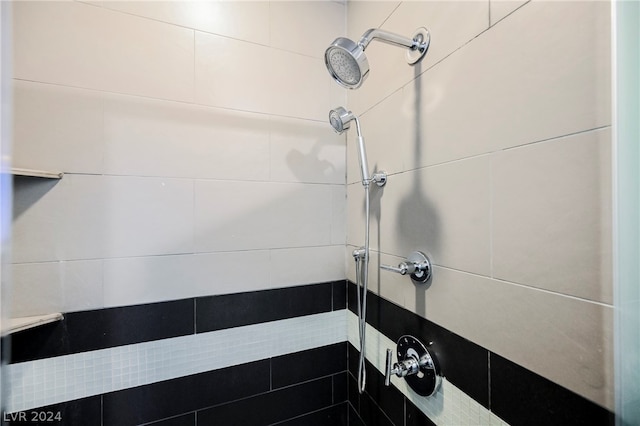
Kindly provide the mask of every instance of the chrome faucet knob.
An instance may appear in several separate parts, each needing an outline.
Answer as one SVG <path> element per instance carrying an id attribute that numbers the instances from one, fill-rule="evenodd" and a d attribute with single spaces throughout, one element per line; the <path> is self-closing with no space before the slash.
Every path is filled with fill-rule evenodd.
<path id="1" fill-rule="evenodd" d="M 386 270 L 398 273 L 402 275 L 406 275 L 407 273 L 411 274 L 412 272 L 413 274 L 416 269 L 416 265 L 412 263 L 402 262 L 396 267 L 388 265 L 380 265 L 380 268 Z"/>
<path id="2" fill-rule="evenodd" d="M 406 261 L 402 262 L 396 267 L 389 265 L 380 265 L 380 269 L 398 273 L 402 275 L 410 274 L 412 280 L 418 283 L 426 283 L 431 277 L 431 271 L 432 269 L 430 259 L 423 253 L 418 251 L 414 251 L 407 257 Z"/>

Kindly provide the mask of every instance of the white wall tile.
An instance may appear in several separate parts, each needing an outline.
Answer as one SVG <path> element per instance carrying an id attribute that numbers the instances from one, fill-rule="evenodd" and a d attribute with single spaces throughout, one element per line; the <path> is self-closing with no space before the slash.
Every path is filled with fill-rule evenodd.
<path id="1" fill-rule="evenodd" d="M 412 289 L 405 293 L 405 306 L 415 311 L 416 306 L 423 306 L 424 310 L 417 313 L 436 323 L 517 363 L 609 409 L 613 409 L 613 361 L 612 330 L 613 312 L 610 306 L 579 300 L 574 298 L 443 268 L 435 267 L 432 285 L 417 294 Z"/>
<path id="2" fill-rule="evenodd" d="M 258 182 L 244 182 L 196 181 L 196 252 L 202 252 L 326 245 L 330 244 L 331 234 L 331 187 L 324 185 L 293 184 Z"/>
<path id="3" fill-rule="evenodd" d="M 75 173 L 102 173 L 103 139 L 102 125 L 103 119 L 103 101 L 101 92 L 14 80 L 14 122 L 13 167 L 60 171 Z"/>
<path id="4" fill-rule="evenodd" d="M 346 21 L 346 5 L 338 3 L 323 1 L 275 1 L 270 3 L 270 46 L 281 49 L 291 51 L 318 58 L 323 58 L 324 52 L 328 46 L 335 38 L 344 34 Z"/>
<path id="5" fill-rule="evenodd" d="M 193 252 L 194 243 L 193 232 L 193 182 L 189 180 L 158 178 L 112 177 L 104 179 L 104 189 L 103 196 L 106 221 L 103 231 L 106 257 L 153 255 Z M 69 222 L 69 228 L 77 226 Z M 86 206 L 83 202 L 81 208 Z"/>
<path id="6" fill-rule="evenodd" d="M 506 280 L 605 303 L 613 304 L 611 236 L 611 133 L 609 128 L 500 152 L 493 158 L 493 265 L 495 277 Z"/>
<path id="7" fill-rule="evenodd" d="M 133 304 L 157 302 L 203 296 L 262 290 L 270 288 L 270 255 L 268 250 L 244 250 L 246 251 L 194 254 L 170 256 L 137 257 L 105 260 L 104 273 L 105 306 L 119 306 Z M 248 266 L 257 273 L 247 280 L 242 277 Z"/>
<path id="8" fill-rule="evenodd" d="M 490 185 L 489 181 L 490 165 L 488 157 L 479 157 L 466 160 L 390 176 L 381 196 L 381 204 L 379 236 L 380 251 L 406 257 L 411 251 L 418 250 L 430 253 L 435 264 L 485 275 L 490 274 L 490 218 L 489 214 L 490 196 Z"/>
<path id="9" fill-rule="evenodd" d="M 415 66 L 407 65 L 405 49 L 374 41 L 370 44 L 366 51 L 370 67 L 369 76 L 361 88 L 349 94 L 349 106 L 358 111 L 364 111 L 412 80 L 429 68 L 488 28 L 488 3 L 479 1 L 463 2 L 428 2 L 403 2 L 398 6 L 384 23 L 381 28 L 411 39 L 417 28 L 424 27 L 428 29 L 431 35 L 431 41 L 429 49 L 423 60 Z"/>
<path id="10" fill-rule="evenodd" d="M 194 57 L 194 31 L 129 15 L 105 10 L 103 21 L 103 34 L 99 52 L 102 56 L 103 66 L 108 70 L 104 88 L 109 91 L 190 102 L 194 100 L 194 75 L 193 71 Z"/>
<path id="11" fill-rule="evenodd" d="M 14 261 L 23 262 L 84 259 L 191 252 L 193 251 L 193 183 L 185 180 L 124 177 L 108 177 L 85 175 L 67 175 L 43 196 L 44 185 L 25 185 L 26 190 L 16 190 L 19 207 L 24 205 L 26 210 L 14 222 Z"/>
<path id="12" fill-rule="evenodd" d="M 609 6 L 602 2 L 532 2 L 434 67 L 413 83 L 405 87 L 405 115 L 422 129 L 421 165 L 432 164 L 591 129 L 610 124 Z M 564 18 L 569 15 L 575 18 L 569 21 Z"/>
<path id="13" fill-rule="evenodd" d="M 271 181 L 344 184 L 345 178 L 345 141 L 344 136 L 337 135 L 332 129 L 328 122 L 321 122 L 280 117 L 270 117 L 270 167 Z"/>
<path id="14" fill-rule="evenodd" d="M 389 173 L 395 173 L 419 167 L 418 161 L 421 144 L 416 142 L 416 136 L 412 133 L 410 123 L 402 112 L 403 105 L 403 90 L 399 90 L 360 116 L 360 120 L 370 170 L 371 174 L 376 170 L 383 170 Z M 357 134 L 354 129 L 348 132 L 347 154 L 348 161 L 347 182 L 352 183 L 361 181 L 361 173 L 359 163 L 359 152 L 357 140 Z M 390 150 L 393 150 L 393 155 L 389 155 Z"/>
<path id="15" fill-rule="evenodd" d="M 61 277 L 63 288 L 64 302 L 62 308 L 62 312 L 70 312 L 104 308 L 103 287 L 103 264 L 102 260 L 87 260 L 85 261 L 65 261 L 60 263 Z"/>
<path id="16" fill-rule="evenodd" d="M 493 25 L 517 9 L 529 1 L 527 0 L 490 0 L 490 15 L 491 25 Z"/>
<path id="17" fill-rule="evenodd" d="M 264 115 L 128 96 L 109 95 L 105 102 L 104 130 L 105 134 L 105 171 L 110 174 L 125 175 L 252 180 L 267 180 L 269 176 L 269 119 Z"/>
<path id="18" fill-rule="evenodd" d="M 21 79 L 134 94 L 146 96 L 189 101 L 193 99 L 193 31 L 77 2 L 19 2 L 14 12 L 15 68 L 14 76 Z"/>
<path id="19" fill-rule="evenodd" d="M 273 114 L 318 120 L 326 123 L 330 107 L 330 98 L 329 85 L 334 84 L 326 70 L 323 59 L 314 58 L 271 48 L 267 67 L 269 76 L 270 94 L 269 112 Z"/>
<path id="20" fill-rule="evenodd" d="M 273 88 L 270 84 L 270 75 L 268 71 L 268 65 L 271 58 L 269 48 L 264 46 L 200 32 L 195 32 L 195 102 L 202 104 L 258 112 L 268 112 L 271 93 Z"/>
<path id="21" fill-rule="evenodd" d="M 106 307 L 148 303 L 194 297 L 193 286 L 195 275 L 195 271 L 193 267 L 193 255 L 180 255 L 178 256 L 163 256 L 108 259 L 104 260 L 104 301 Z"/>
<path id="22" fill-rule="evenodd" d="M 270 275 L 271 256 L 268 250 L 245 250 L 236 252 L 206 253 L 193 255 L 193 265 L 195 278 L 194 285 L 195 293 L 200 296 L 223 294 L 262 290 L 271 288 L 270 284 L 271 280 Z"/>
<path id="23" fill-rule="evenodd" d="M 347 237 L 347 243 L 356 247 L 363 246 L 365 241 L 365 194 L 363 186 L 359 183 L 356 183 L 347 185 L 346 193 L 347 219 L 346 217 Z M 370 202 L 378 200 L 378 203 L 371 203 L 370 244 L 374 248 L 379 248 L 379 239 L 378 220 L 380 209 L 380 205 L 379 201 L 384 190 L 379 190 L 371 188 L 373 192 L 370 194 L 378 196 L 374 200 L 374 196 L 370 198 Z"/>
<path id="24" fill-rule="evenodd" d="M 13 287 L 10 317 L 19 317 L 40 315 L 63 311 L 64 299 L 64 290 L 61 277 L 60 262 L 48 262 L 45 263 L 14 264 L 12 270 Z"/>
<path id="25" fill-rule="evenodd" d="M 344 245 L 335 245 L 333 246 L 296 248 L 288 249 L 277 249 L 271 250 L 271 286 L 275 287 L 318 283 L 339 280 L 345 278 Z"/>
<path id="26" fill-rule="evenodd" d="M 331 244 L 346 244 L 347 229 L 346 220 L 347 215 L 346 194 L 346 185 L 332 186 L 332 217 L 331 240 Z"/>
<path id="27" fill-rule="evenodd" d="M 13 77 L 26 80 L 48 82 L 88 88 L 101 88 L 101 81 L 106 79 L 108 70 L 104 66 L 99 46 L 104 26 L 104 13 L 99 9 L 88 5 L 75 2 L 16 2 L 13 9 L 14 19 L 13 31 L 14 51 Z"/>
<path id="28" fill-rule="evenodd" d="M 105 7 L 133 14 L 198 30 L 265 45 L 269 45 L 269 2 L 263 1 L 188 1 L 106 1 L 101 4 Z"/>
<path id="29" fill-rule="evenodd" d="M 371 28 L 380 28 L 392 13 L 401 3 L 397 1 L 354 1 L 347 4 L 347 35 L 341 34 L 334 37 L 347 37 L 357 42 L 365 31 Z"/>

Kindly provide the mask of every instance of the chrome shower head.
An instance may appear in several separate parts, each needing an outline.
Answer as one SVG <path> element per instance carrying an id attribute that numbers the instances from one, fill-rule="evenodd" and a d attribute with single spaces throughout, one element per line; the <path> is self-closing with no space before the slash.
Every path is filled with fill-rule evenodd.
<path id="1" fill-rule="evenodd" d="M 338 107 L 330 111 L 329 116 L 329 121 L 334 130 L 339 134 L 350 128 L 350 122 L 357 119 L 353 113 L 349 111 L 342 107 Z M 359 125 L 358 128 L 358 134 L 359 132 Z"/>
<path id="2" fill-rule="evenodd" d="M 366 78 L 369 71 L 369 65 L 363 47 L 349 39 L 340 37 L 336 39 L 325 52 L 325 63 L 329 72 L 334 80 L 346 88 L 353 89 L 360 87 Z"/>
<path id="3" fill-rule="evenodd" d="M 357 133 L 357 141 L 359 153 L 359 161 L 361 170 L 362 182 L 363 186 L 368 186 L 371 180 L 368 169 L 368 165 L 366 156 L 366 152 L 358 118 L 351 111 L 347 111 L 344 107 L 338 107 L 330 111 L 329 116 L 329 121 L 334 130 L 339 134 L 341 134 L 350 128 L 350 122 L 355 120 Z"/>
<path id="4" fill-rule="evenodd" d="M 351 89 L 359 88 L 367 77 L 369 72 L 368 61 L 364 51 L 372 40 L 377 39 L 388 44 L 407 47 L 407 60 L 410 65 L 414 65 L 420 61 L 427 52 L 430 42 L 430 35 L 427 29 L 420 27 L 415 33 L 412 39 L 404 37 L 379 29 L 371 29 L 364 33 L 358 43 L 343 37 L 335 39 L 325 52 L 325 64 L 332 78 L 339 84 L 346 88 Z"/>

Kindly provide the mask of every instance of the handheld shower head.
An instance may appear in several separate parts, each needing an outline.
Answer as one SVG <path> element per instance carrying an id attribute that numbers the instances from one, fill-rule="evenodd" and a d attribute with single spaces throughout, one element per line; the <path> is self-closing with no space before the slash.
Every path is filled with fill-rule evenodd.
<path id="1" fill-rule="evenodd" d="M 364 139 L 361 134 L 360 124 L 357 116 L 350 111 L 348 111 L 343 107 L 338 107 L 330 111 L 329 116 L 329 121 L 336 133 L 341 134 L 350 128 L 350 122 L 355 120 L 359 152 L 359 161 L 361 170 L 362 184 L 367 188 L 371 180 L 368 169 L 368 165 L 366 156 L 366 152 L 364 144 Z"/>
<path id="2" fill-rule="evenodd" d="M 414 65 L 420 61 L 427 52 L 430 42 L 430 34 L 426 28 L 419 28 L 411 39 L 378 29 L 371 29 L 364 33 L 358 43 L 343 37 L 335 39 L 325 52 L 325 64 L 332 78 L 339 84 L 346 88 L 351 89 L 359 88 L 367 77 L 369 72 L 368 61 L 364 51 L 370 42 L 376 39 L 389 44 L 408 48 L 407 55 L 407 60 L 410 65 Z"/>
<path id="3" fill-rule="evenodd" d="M 355 119 L 357 123 L 357 117 L 351 112 L 342 107 L 338 107 L 330 111 L 329 116 L 329 121 L 333 128 L 338 134 L 342 134 L 346 130 L 350 129 L 350 122 Z M 360 133 L 358 125 L 358 133 Z"/>

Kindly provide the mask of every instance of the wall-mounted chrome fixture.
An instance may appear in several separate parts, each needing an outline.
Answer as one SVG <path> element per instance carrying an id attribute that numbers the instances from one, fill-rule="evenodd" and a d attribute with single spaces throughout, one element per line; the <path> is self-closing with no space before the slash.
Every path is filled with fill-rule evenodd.
<path id="1" fill-rule="evenodd" d="M 408 64 L 414 65 L 422 59 L 428 50 L 430 42 L 430 34 L 426 28 L 419 27 L 411 38 L 405 37 L 379 29 L 370 29 L 366 31 L 357 43 L 347 38 L 339 37 L 325 50 L 325 63 L 329 72 L 336 82 L 346 88 L 351 89 L 359 88 L 367 77 L 369 70 L 368 61 L 364 51 L 372 40 L 377 39 L 388 44 L 408 48 L 406 55 Z"/>
<path id="2" fill-rule="evenodd" d="M 358 371 L 358 388 L 360 393 L 364 393 L 366 382 L 365 347 L 367 298 L 370 237 L 370 183 L 375 182 L 377 186 L 381 187 L 385 185 L 387 180 L 387 175 L 383 172 L 375 173 L 372 178 L 369 173 L 364 140 L 361 132 L 359 120 L 356 115 L 342 107 L 337 107 L 329 112 L 329 121 L 334 130 L 340 134 L 349 129 L 352 120 L 356 125 L 362 183 L 365 191 L 365 241 L 364 246 L 353 251 L 353 256 L 355 263 L 355 268 L 357 292 L 357 307 L 359 328 L 360 352 Z"/>
<path id="3" fill-rule="evenodd" d="M 389 386 L 392 373 L 399 377 L 404 377 L 410 387 L 417 393 L 422 396 L 431 396 L 435 394 L 441 386 L 442 376 L 440 368 L 437 360 L 417 338 L 409 335 L 404 335 L 397 341 L 397 356 L 398 362 L 392 365 L 392 350 L 388 348 L 386 353 L 385 374 L 385 385 Z"/>
<path id="4" fill-rule="evenodd" d="M 354 120 L 356 127 L 359 156 L 359 161 L 363 186 L 368 186 L 370 182 L 375 182 L 377 186 L 381 187 L 385 185 L 387 180 L 387 174 L 383 171 L 376 173 L 375 172 L 372 178 L 369 173 L 364 139 L 361 132 L 360 123 L 357 116 L 343 107 L 337 107 L 329 112 L 329 121 L 335 132 L 341 134 L 350 128 L 350 122 Z"/>
<path id="5" fill-rule="evenodd" d="M 388 265 L 380 265 L 381 269 L 398 273 L 402 275 L 410 274 L 412 280 L 417 283 L 426 283 L 431 278 L 432 272 L 432 268 L 430 260 L 424 253 L 418 251 L 414 251 L 407 257 L 406 261 L 402 262 L 396 267 Z"/>

